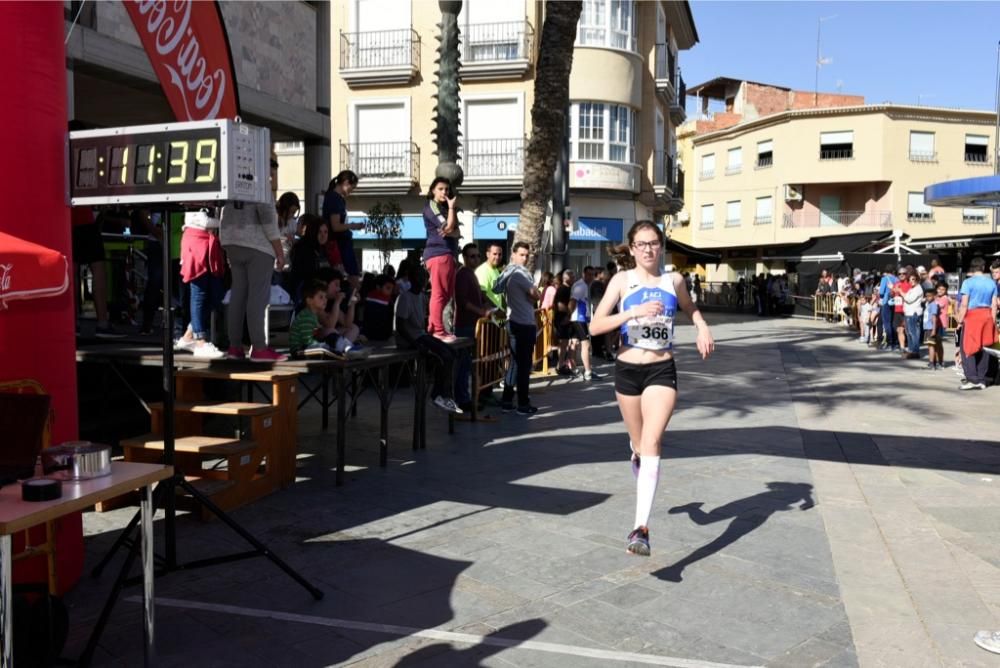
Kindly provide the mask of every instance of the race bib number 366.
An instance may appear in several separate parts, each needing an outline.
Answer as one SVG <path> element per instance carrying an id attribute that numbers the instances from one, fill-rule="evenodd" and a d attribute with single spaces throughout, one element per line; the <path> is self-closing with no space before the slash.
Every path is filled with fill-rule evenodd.
<path id="1" fill-rule="evenodd" d="M 660 349 L 669 347 L 672 343 L 673 337 L 673 319 L 661 316 L 659 317 L 645 319 L 641 322 L 633 321 L 628 324 L 627 334 L 630 343 L 635 346 L 650 349 Z"/>

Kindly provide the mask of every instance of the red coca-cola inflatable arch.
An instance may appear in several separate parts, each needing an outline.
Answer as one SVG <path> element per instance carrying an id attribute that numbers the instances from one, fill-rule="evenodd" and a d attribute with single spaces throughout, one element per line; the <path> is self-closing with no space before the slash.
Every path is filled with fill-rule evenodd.
<path id="1" fill-rule="evenodd" d="M 6 103 L 0 106 L 0 201 L 5 209 L 0 215 L 0 232 L 71 257 L 71 236 L 66 191 L 67 96 L 63 4 L 52 2 L 0 2 L 0 90 L 5 92 Z M 71 289 L 8 302 L 7 309 L 0 309 L 0 381 L 36 380 L 52 398 L 53 418 L 51 435 L 53 443 L 77 439 L 78 429 L 73 296 Z M 60 590 L 64 591 L 79 579 L 83 560 L 82 522 L 78 514 L 60 520 L 57 527 L 57 576 Z M 16 580 L 46 581 L 46 565 L 43 558 L 14 563 Z M 15 283 L 22 268 L 15 265 L 6 270 L 8 286 Z M 0 449 L 6 446 L 0 434 Z"/>

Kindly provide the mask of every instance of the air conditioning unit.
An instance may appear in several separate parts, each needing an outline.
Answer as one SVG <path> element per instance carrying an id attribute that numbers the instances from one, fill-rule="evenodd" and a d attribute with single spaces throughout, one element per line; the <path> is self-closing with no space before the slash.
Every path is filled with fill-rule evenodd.
<path id="1" fill-rule="evenodd" d="M 784 197 L 785 201 L 802 201 L 803 199 L 804 185 L 798 184 L 785 184 L 784 189 Z"/>

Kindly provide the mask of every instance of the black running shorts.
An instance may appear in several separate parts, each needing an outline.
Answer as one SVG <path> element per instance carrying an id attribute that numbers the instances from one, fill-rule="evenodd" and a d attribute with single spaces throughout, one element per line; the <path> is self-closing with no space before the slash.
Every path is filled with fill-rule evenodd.
<path id="1" fill-rule="evenodd" d="M 586 322 L 569 322 L 570 332 L 570 338 L 580 340 L 590 340 L 589 324 Z"/>
<path id="2" fill-rule="evenodd" d="M 663 386 L 677 390 L 677 376 L 675 363 L 672 358 L 663 361 L 649 364 L 635 364 L 617 360 L 615 364 L 615 392 L 628 396 L 640 396 L 646 387 L 655 386 Z"/>

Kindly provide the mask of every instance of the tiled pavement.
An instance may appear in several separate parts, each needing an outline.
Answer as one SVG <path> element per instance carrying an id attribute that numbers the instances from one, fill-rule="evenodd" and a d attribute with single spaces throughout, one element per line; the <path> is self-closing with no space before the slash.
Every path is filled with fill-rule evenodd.
<path id="1" fill-rule="evenodd" d="M 212 666 L 706 666 L 997 666 L 1000 658 L 975 647 L 970 639 L 978 628 L 1000 628 L 1000 447 L 995 439 L 998 390 L 960 394 L 951 371 L 933 373 L 857 344 L 832 325 L 800 320 L 763 320 L 710 314 L 719 350 L 707 363 L 695 358 L 690 327 L 679 328 L 680 405 L 668 430 L 660 486 L 651 524 L 652 558 L 628 557 L 622 547 L 634 510 L 634 485 L 610 380 L 535 383 L 535 402 L 543 410 L 531 420 L 508 414 L 495 423 L 457 423 L 455 436 L 447 436 L 444 416 L 431 408 L 428 450 L 415 454 L 409 450 L 410 414 L 402 389 L 393 425 L 389 468 L 377 467 L 377 410 L 365 401 L 350 428 L 347 484 L 333 487 L 333 434 L 319 432 L 316 412 L 302 413 L 299 482 L 233 515 L 327 594 L 320 603 L 262 558 L 167 576 L 157 582 L 159 665 Z M 141 663 L 140 605 L 120 602 L 98 653 L 97 665 L 135 666 Z M 225 526 L 181 519 L 179 527 L 182 560 L 243 548 Z M 111 574 L 96 582 L 86 579 L 68 596 L 73 626 L 68 653 L 79 652 Z M 88 563 L 102 555 L 130 514 L 126 511 L 86 515 Z"/>

